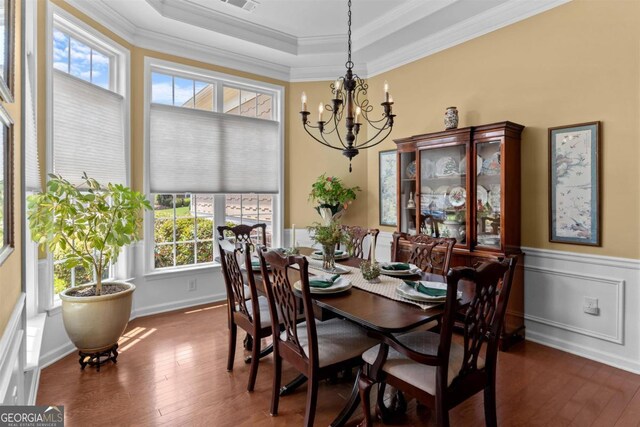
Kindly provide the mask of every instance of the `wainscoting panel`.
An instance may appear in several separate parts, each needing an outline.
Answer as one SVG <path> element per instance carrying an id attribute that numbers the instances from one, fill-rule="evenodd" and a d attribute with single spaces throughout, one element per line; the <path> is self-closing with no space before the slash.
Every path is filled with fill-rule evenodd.
<path id="1" fill-rule="evenodd" d="M 640 291 L 640 261 L 636 260 L 527 248 L 522 248 L 525 253 L 525 315 L 527 339 L 631 371 L 640 372 Z M 583 311 L 584 297 L 598 298 L 599 315 L 588 314 Z"/>

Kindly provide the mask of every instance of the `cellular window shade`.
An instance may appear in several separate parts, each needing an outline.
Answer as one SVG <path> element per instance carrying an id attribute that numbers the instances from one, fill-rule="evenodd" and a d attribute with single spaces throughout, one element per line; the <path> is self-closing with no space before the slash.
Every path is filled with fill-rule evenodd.
<path id="1" fill-rule="evenodd" d="M 41 186 L 40 167 L 39 162 L 37 138 L 37 129 L 35 113 L 35 108 L 33 92 L 33 84 L 31 80 L 30 67 L 31 69 L 29 58 L 25 59 L 25 78 L 26 82 L 25 89 L 25 178 L 25 186 L 28 191 L 41 191 Z"/>
<path id="2" fill-rule="evenodd" d="M 71 76 L 58 70 L 54 70 L 53 93 L 53 171 L 75 184 L 81 184 L 83 172 L 104 185 L 108 183 L 126 184 L 125 129 L 124 100 L 122 96 Z"/>
<path id="3" fill-rule="evenodd" d="M 150 143 L 149 147 L 150 169 L 150 190 L 154 193 L 277 193 L 280 171 L 280 148 L 279 123 L 273 121 L 164 105 L 152 104 L 150 108 Z"/>

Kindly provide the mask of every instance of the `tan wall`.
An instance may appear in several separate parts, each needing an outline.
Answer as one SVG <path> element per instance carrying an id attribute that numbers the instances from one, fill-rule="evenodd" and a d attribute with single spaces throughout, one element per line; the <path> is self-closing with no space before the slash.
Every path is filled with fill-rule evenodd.
<path id="1" fill-rule="evenodd" d="M 21 158 L 20 154 L 22 143 L 21 115 L 22 101 L 21 94 L 22 46 L 21 11 L 20 2 L 17 2 L 16 12 L 15 63 L 14 73 L 15 77 L 14 92 L 15 103 L 1 103 L 14 121 L 14 154 L 13 158 L 14 170 L 14 190 L 13 207 L 15 216 L 14 225 L 15 247 L 13 252 L 0 267 L 0 336 L 5 328 L 21 292 L 21 261 L 22 243 L 21 236 L 22 230 L 21 211 L 22 207 L 20 191 L 21 185 Z"/>
<path id="2" fill-rule="evenodd" d="M 444 130 L 443 116 L 446 106 L 458 106 L 461 127 L 508 120 L 525 125 L 522 144 L 522 242 L 524 246 L 640 259 L 640 150 L 640 1 L 609 1 L 575 0 L 570 3 L 431 56 L 370 79 L 371 93 L 377 93 L 386 79 L 390 84 L 397 116 L 393 137 L 398 138 L 421 133 Z M 548 156 L 547 128 L 597 120 L 602 121 L 602 216 L 602 248 L 548 243 Z M 378 155 L 373 151 L 368 158 L 369 205 L 378 206 Z M 368 219 L 370 226 L 378 223 L 378 210 L 370 209 Z M 385 141 L 380 150 L 394 148 L 392 141 Z"/>
<path id="3" fill-rule="evenodd" d="M 366 224 L 368 215 L 367 208 L 367 171 L 366 152 L 361 153 L 352 160 L 353 172 L 349 173 L 349 166 L 348 159 L 342 155 L 341 151 L 327 148 L 315 141 L 304 131 L 299 113 L 301 109 L 301 92 L 306 92 L 308 99 L 307 107 L 310 112 L 309 121 L 318 122 L 317 109 L 320 102 L 328 103 L 331 97 L 330 82 L 291 83 L 287 101 L 288 111 L 286 118 L 289 136 L 289 144 L 285 153 L 287 162 L 286 203 L 286 224 L 295 224 L 298 229 L 320 219 L 308 197 L 311 185 L 321 173 L 342 178 L 347 186 L 358 186 L 362 187 L 362 192 L 358 193 L 356 201 L 349 207 L 344 217 L 344 222 L 352 224 Z M 325 111 L 325 119 L 329 116 Z"/>

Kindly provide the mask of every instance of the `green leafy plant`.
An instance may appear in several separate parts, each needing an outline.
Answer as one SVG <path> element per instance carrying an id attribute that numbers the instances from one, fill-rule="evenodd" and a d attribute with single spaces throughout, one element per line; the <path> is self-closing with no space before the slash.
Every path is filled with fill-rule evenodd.
<path id="1" fill-rule="evenodd" d="M 110 183 L 105 187 L 84 173 L 82 186 L 75 186 L 61 176 L 51 174 L 45 191 L 28 197 L 28 219 L 33 240 L 41 244 L 46 244 L 50 251 L 65 254 L 61 264 L 65 268 L 83 267 L 86 271 L 94 271 L 96 279 L 96 294 L 101 295 L 103 273 L 110 263 L 116 261 L 122 248 L 139 239 L 139 231 L 142 224 L 142 210 L 151 208 L 151 204 L 142 194 L 122 185 Z"/>
<path id="2" fill-rule="evenodd" d="M 346 243 L 348 238 L 348 237 L 342 229 L 340 225 L 337 221 L 332 221 L 327 225 L 323 225 L 319 223 L 315 223 L 311 226 L 307 228 L 310 234 L 310 238 L 317 243 L 324 246 L 334 246 L 340 243 Z"/>
<path id="3" fill-rule="evenodd" d="M 359 186 L 349 187 L 345 186 L 341 179 L 323 174 L 312 184 L 312 189 L 309 195 L 309 200 L 320 204 L 320 207 L 341 207 L 346 209 L 351 202 L 356 199 L 356 192 L 361 190 Z"/>

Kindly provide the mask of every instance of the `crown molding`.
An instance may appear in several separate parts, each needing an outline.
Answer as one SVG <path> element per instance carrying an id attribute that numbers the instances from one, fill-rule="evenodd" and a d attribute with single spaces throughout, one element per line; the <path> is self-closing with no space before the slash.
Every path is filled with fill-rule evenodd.
<path id="1" fill-rule="evenodd" d="M 144 0 L 148 4 L 164 17 L 236 38 L 294 55 L 298 53 L 298 40 L 295 36 L 244 20 L 195 3 L 189 0 Z"/>
<path id="2" fill-rule="evenodd" d="M 436 12 L 461 0 L 432 0 L 428 1 L 420 0 L 409 0 L 404 4 L 373 20 L 353 32 L 353 42 L 357 50 L 359 50 L 393 34 L 394 33 Z"/>
<path id="3" fill-rule="evenodd" d="M 90 17 L 92 19 L 98 22 L 117 35 L 129 43 L 133 44 L 133 40 L 137 27 L 125 17 L 102 1 L 70 0 L 65 0 L 66 3 Z"/>
<path id="4" fill-rule="evenodd" d="M 148 30 L 135 25 L 111 7 L 107 0 L 65 0 L 68 4 L 84 13 L 133 45 L 148 49 L 230 68 L 279 80 L 295 82 L 332 80 L 344 73 L 343 60 L 333 62 L 332 56 L 344 55 L 346 40 L 345 35 L 334 35 L 297 38 L 272 30 L 272 44 L 282 43 L 279 49 L 266 47 L 264 43 L 253 44 L 242 54 L 218 47 Z M 436 0 L 428 2 L 421 0 L 410 0 L 407 4 L 368 24 L 358 33 L 354 31 L 354 40 L 359 46 L 355 54 L 368 45 L 370 60 L 355 60 L 361 78 L 368 78 L 412 62 L 569 2 L 572 0 L 509 0 L 505 3 L 422 39 L 404 40 L 398 39 L 398 49 L 382 52 L 375 51 L 375 41 L 388 37 L 410 23 L 414 23 L 436 11 L 462 0 Z M 269 51 L 292 51 L 292 40 L 288 37 L 295 39 L 295 54 L 286 54 L 281 63 L 251 55 L 251 49 L 265 58 L 270 58 Z M 149 4 L 164 8 L 164 13 L 174 13 L 174 4 L 180 0 L 144 0 Z M 183 5 L 190 0 L 182 0 Z"/>
<path id="5" fill-rule="evenodd" d="M 290 78 L 290 67 L 272 62 L 263 60 L 198 43 L 193 41 L 163 34 L 152 31 L 139 29 L 134 38 L 134 45 L 138 47 L 216 65 L 288 82 Z"/>
<path id="6" fill-rule="evenodd" d="M 555 0 L 521 1 L 511 1 L 449 27 L 444 30 L 423 39 L 417 40 L 385 55 L 367 62 L 367 68 L 369 73 L 367 77 L 371 77 L 418 60 L 457 45 L 489 33 L 569 2 L 573 0 Z"/>
<path id="7" fill-rule="evenodd" d="M 331 65 L 305 66 L 291 67 L 289 82 L 331 81 L 335 80 L 337 77 L 345 75 L 346 70 L 344 64 L 340 62 Z M 352 71 L 360 77 L 365 78 L 368 76 L 367 69 L 365 64 L 356 64 Z"/>

